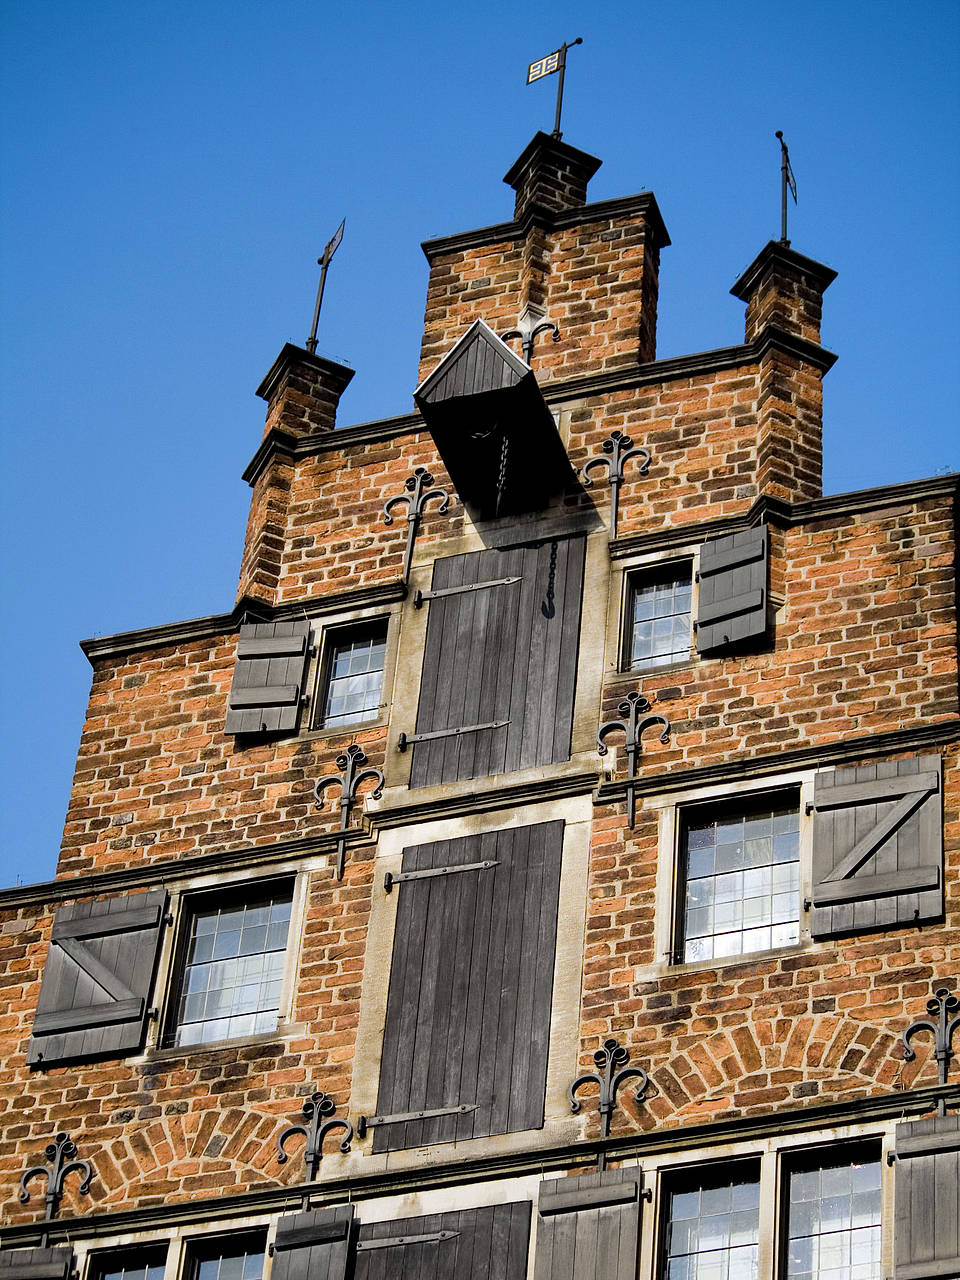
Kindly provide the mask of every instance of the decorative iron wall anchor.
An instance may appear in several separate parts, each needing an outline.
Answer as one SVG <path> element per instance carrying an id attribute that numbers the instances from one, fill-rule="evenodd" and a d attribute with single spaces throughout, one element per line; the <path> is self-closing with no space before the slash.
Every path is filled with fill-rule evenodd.
<path id="1" fill-rule="evenodd" d="M 44 1154 L 50 1163 L 49 1167 L 38 1164 L 27 1169 L 21 1176 L 19 1200 L 27 1204 L 31 1198 L 26 1186 L 33 1177 L 42 1176 L 46 1179 L 45 1210 L 45 1221 L 50 1222 L 55 1216 L 63 1197 L 65 1180 L 70 1173 L 82 1172 L 84 1176 L 78 1188 L 79 1195 L 88 1194 L 94 1172 L 90 1162 L 84 1159 L 77 1159 L 78 1151 L 76 1144 L 64 1133 L 59 1133 L 45 1148 Z M 47 1233 L 43 1232 L 40 1247 L 47 1248 Z"/>
<path id="2" fill-rule="evenodd" d="M 552 342 L 559 343 L 561 336 L 558 325 L 550 320 L 543 320 L 533 325 L 526 313 L 518 323 L 518 328 L 500 334 L 501 339 L 506 342 L 520 338 L 522 345 L 523 360 L 530 365 L 537 337 L 542 333 L 552 332 Z"/>
<path id="3" fill-rule="evenodd" d="M 412 474 L 405 482 L 405 488 L 408 492 L 397 495 L 387 500 L 383 508 L 384 522 L 388 525 L 393 524 L 392 508 L 404 502 L 407 506 L 407 539 L 401 580 L 405 586 L 408 582 L 413 552 L 418 531 L 426 503 L 433 498 L 441 499 L 440 505 L 437 509 L 438 513 L 444 513 L 449 507 L 449 495 L 442 488 L 430 488 L 434 482 L 434 478 L 425 467 L 417 467 Z"/>
<path id="4" fill-rule="evenodd" d="M 670 735 L 670 722 L 665 716 L 658 714 L 647 715 L 640 719 L 641 714 L 650 710 L 650 702 L 638 691 L 632 691 L 618 706 L 618 710 L 625 719 L 606 722 L 600 729 L 597 736 L 599 755 L 604 756 L 608 750 L 604 740 L 609 733 L 619 730 L 624 732 L 628 779 L 627 788 L 629 827 L 633 829 L 635 822 L 635 783 L 642 746 L 641 739 L 644 732 L 651 725 L 660 724 L 664 727 L 659 737 L 661 743 L 667 743 Z"/>
<path id="5" fill-rule="evenodd" d="M 277 1139 L 278 1163 L 286 1163 L 289 1158 L 285 1149 L 286 1142 L 295 1134 L 302 1134 L 307 1141 L 303 1154 L 308 1182 L 315 1181 L 321 1160 L 324 1140 L 329 1133 L 336 1130 L 343 1130 L 345 1135 L 339 1144 L 339 1151 L 344 1154 L 348 1153 L 354 1136 L 354 1126 L 348 1120 L 331 1118 L 336 1110 L 336 1105 L 331 1097 L 322 1091 L 316 1091 L 303 1103 L 302 1112 L 309 1124 L 295 1124 L 284 1129 Z"/>
<path id="6" fill-rule="evenodd" d="M 609 1137 L 612 1114 L 617 1105 L 617 1095 L 625 1079 L 636 1078 L 640 1082 L 633 1096 L 638 1104 L 642 1102 L 649 1082 L 646 1072 L 640 1068 L 627 1066 L 629 1062 L 629 1051 L 614 1038 L 608 1038 L 593 1056 L 598 1071 L 584 1073 L 576 1078 L 568 1089 L 572 1113 L 578 1114 L 583 1104 L 575 1096 L 581 1087 L 592 1082 L 599 1086 L 598 1110 L 601 1120 L 601 1137 L 603 1141 Z M 602 1150 L 599 1157 L 599 1166 L 601 1173 L 606 1167 L 606 1152 Z"/>
<path id="7" fill-rule="evenodd" d="M 327 775 L 319 779 L 314 786 L 314 796 L 317 807 L 322 807 L 322 794 L 329 785 L 340 785 L 340 832 L 345 833 L 348 828 L 351 810 L 358 797 L 358 788 L 365 780 L 376 779 L 377 785 L 370 795 L 375 799 L 380 797 L 384 783 L 383 772 L 376 768 L 362 768 L 368 761 L 362 748 L 355 743 L 335 758 L 335 763 L 343 772 L 339 775 Z M 344 872 L 345 852 L 345 838 L 341 834 L 337 844 L 336 879 L 341 880 Z"/>
<path id="8" fill-rule="evenodd" d="M 926 1002 L 927 1013 L 938 1016 L 936 1023 L 930 1019 L 920 1019 L 914 1022 L 902 1033 L 903 1059 L 908 1062 L 915 1059 L 916 1055 L 909 1042 L 921 1029 L 931 1032 L 935 1039 L 934 1057 L 938 1064 L 938 1079 L 940 1085 L 947 1085 L 949 1063 L 954 1055 L 952 1044 L 953 1036 L 960 1022 L 960 1014 L 951 1018 L 951 1014 L 960 1007 L 960 1000 L 944 986 L 935 990 L 934 996 Z M 938 1102 L 938 1114 L 943 1117 L 946 1113 L 946 1102 L 941 1098 Z"/>
<path id="9" fill-rule="evenodd" d="M 592 482 L 588 474 L 591 469 L 598 466 L 607 466 L 608 482 L 612 491 L 611 500 L 611 540 L 617 539 L 618 531 L 619 507 L 619 493 L 624 480 L 624 474 L 626 462 L 641 455 L 644 459 L 639 468 L 639 474 L 643 475 L 648 472 L 652 454 L 642 446 L 634 446 L 631 438 L 619 431 L 615 431 L 601 445 L 602 455 L 597 455 L 587 461 L 581 470 L 581 476 L 585 487 L 590 487 Z"/>

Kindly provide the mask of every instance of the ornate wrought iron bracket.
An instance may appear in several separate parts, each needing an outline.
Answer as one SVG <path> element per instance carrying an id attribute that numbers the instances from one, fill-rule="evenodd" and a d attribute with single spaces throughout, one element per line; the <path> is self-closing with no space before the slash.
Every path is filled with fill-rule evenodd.
<path id="1" fill-rule="evenodd" d="M 624 732 L 628 774 L 627 787 L 629 825 L 632 830 L 635 824 L 635 785 L 642 746 L 641 739 L 645 730 L 652 725 L 660 724 L 664 727 L 658 739 L 664 744 L 670 739 L 670 721 L 664 715 L 652 714 L 640 718 L 641 714 L 650 710 L 650 702 L 637 691 L 632 691 L 618 706 L 618 710 L 625 719 L 609 721 L 602 725 L 597 735 L 598 753 L 602 756 L 607 754 L 608 748 L 604 740 L 608 734 L 618 730 Z"/>
<path id="2" fill-rule="evenodd" d="M 439 514 L 445 512 L 449 505 L 449 495 L 442 488 L 431 488 L 434 482 L 432 474 L 424 467 L 417 467 L 412 474 L 405 482 L 406 493 L 402 493 L 391 498 L 385 503 L 383 511 L 385 524 L 389 525 L 393 523 L 392 509 L 399 504 L 407 504 L 407 538 L 401 579 L 404 585 L 408 583 L 411 564 L 416 538 L 426 503 L 433 498 L 442 499 L 437 510 Z"/>
<path id="3" fill-rule="evenodd" d="M 307 1174 L 306 1181 L 311 1182 L 315 1180 L 322 1157 L 323 1142 L 329 1133 L 338 1129 L 346 1132 L 339 1144 L 339 1151 L 344 1154 L 348 1153 L 354 1136 L 354 1126 L 347 1120 L 335 1118 L 329 1119 L 335 1113 L 336 1105 L 330 1096 L 321 1091 L 316 1091 L 304 1102 L 302 1112 L 309 1124 L 295 1124 L 284 1129 L 277 1139 L 278 1163 L 283 1164 L 289 1159 L 284 1146 L 290 1137 L 300 1133 L 307 1139 L 303 1155 Z"/>
<path id="4" fill-rule="evenodd" d="M 917 1057 L 910 1043 L 914 1035 L 922 1030 L 930 1031 L 935 1039 L 934 1057 L 938 1064 L 938 1079 L 940 1085 L 947 1085 L 949 1064 L 954 1054 L 952 1047 L 953 1036 L 960 1022 L 960 1015 L 949 1017 L 960 1005 L 960 1000 L 944 986 L 935 990 L 934 996 L 926 1002 L 927 1013 L 938 1016 L 936 1023 L 931 1019 L 920 1019 L 915 1021 L 902 1033 L 903 1061 L 912 1061 Z M 943 1117 L 946 1113 L 946 1102 L 941 1098 L 938 1102 L 938 1114 Z"/>
<path id="5" fill-rule="evenodd" d="M 322 793 L 329 785 L 340 785 L 340 832 L 345 833 L 348 827 L 351 810 L 358 797 L 358 788 L 365 780 L 376 779 L 377 785 L 370 795 L 376 799 L 381 795 L 384 782 L 383 772 L 376 768 L 362 768 L 368 761 L 362 748 L 355 742 L 334 760 L 342 771 L 340 775 L 327 775 L 318 780 L 314 787 L 314 796 L 317 807 L 322 807 Z M 341 881 L 344 872 L 345 850 L 345 838 L 342 834 L 338 840 L 336 878 Z"/>
<path id="6" fill-rule="evenodd" d="M 632 438 L 619 431 L 615 431 L 601 445 L 602 454 L 589 459 L 580 471 L 585 488 L 593 484 L 588 474 L 591 469 L 598 466 L 606 466 L 608 473 L 608 482 L 612 491 L 611 502 L 611 540 L 616 539 L 618 532 L 619 508 L 619 493 L 624 480 L 625 464 L 632 459 L 641 455 L 644 459 L 639 468 L 639 474 L 644 475 L 648 471 L 652 455 L 647 449 L 641 446 L 634 446 Z"/>
<path id="7" fill-rule="evenodd" d="M 63 1197 L 65 1181 L 68 1175 L 74 1172 L 82 1172 L 84 1176 L 78 1188 L 79 1195 L 88 1194 L 94 1171 L 89 1161 L 84 1159 L 77 1159 L 78 1151 L 76 1144 L 66 1133 L 59 1133 L 45 1148 L 44 1154 L 49 1162 L 49 1166 L 39 1164 L 29 1168 L 22 1174 L 19 1184 L 20 1189 L 19 1198 L 22 1203 L 28 1203 L 31 1198 L 26 1186 L 33 1177 L 42 1176 L 46 1179 L 45 1210 L 45 1222 L 53 1221 Z M 47 1247 L 47 1237 L 44 1231 L 40 1247 Z"/>
<path id="8" fill-rule="evenodd" d="M 522 344 L 522 352 L 524 361 L 530 365 L 537 337 L 542 333 L 552 332 L 552 342 L 559 343 L 561 336 L 558 325 L 550 320 L 543 320 L 535 325 L 525 322 L 526 317 L 522 317 L 517 328 L 503 333 L 499 336 L 505 342 L 520 339 Z"/>
<path id="9" fill-rule="evenodd" d="M 627 1079 L 634 1078 L 640 1081 L 633 1098 L 638 1104 L 643 1101 L 649 1082 L 646 1072 L 640 1068 L 629 1066 L 629 1051 L 614 1038 L 608 1038 L 593 1056 L 598 1071 L 583 1073 L 573 1081 L 568 1090 L 572 1113 L 577 1114 L 583 1105 L 575 1095 L 586 1083 L 596 1083 L 599 1087 L 598 1110 L 601 1120 L 601 1139 L 606 1140 L 609 1136 L 612 1113 L 616 1109 L 619 1089 Z M 606 1152 L 601 1150 L 599 1160 L 599 1167 L 602 1172 L 606 1167 Z"/>

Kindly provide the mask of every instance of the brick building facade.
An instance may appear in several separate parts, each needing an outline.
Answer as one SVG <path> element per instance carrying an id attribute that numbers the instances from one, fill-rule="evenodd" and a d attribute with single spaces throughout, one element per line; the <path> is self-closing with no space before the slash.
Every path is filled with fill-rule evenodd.
<path id="1" fill-rule="evenodd" d="M 670 240 L 652 194 L 588 203 L 597 159 L 539 133 L 506 175 L 517 196 L 513 220 L 424 244 L 430 270 L 415 413 L 358 426 L 336 426 L 337 403 L 353 371 L 287 344 L 265 379 L 266 433 L 245 475 L 253 492 L 234 611 L 85 642 L 94 677 L 55 881 L 1 892 L 0 1276 L 7 1280 L 335 1280 L 340 1277 L 600 1280 L 930 1277 L 960 1275 L 959 1082 L 927 1001 L 955 983 L 960 951 L 960 796 L 954 477 L 821 496 L 821 383 L 835 358 L 820 343 L 821 300 L 835 273 L 782 243 L 768 243 L 732 290 L 747 306 L 743 344 L 657 361 L 658 255 Z"/>

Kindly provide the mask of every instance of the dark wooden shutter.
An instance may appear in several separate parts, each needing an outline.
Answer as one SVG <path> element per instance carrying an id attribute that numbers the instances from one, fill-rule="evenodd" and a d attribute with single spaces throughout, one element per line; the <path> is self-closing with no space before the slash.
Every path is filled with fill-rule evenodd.
<path id="1" fill-rule="evenodd" d="M 69 1059 L 130 1052 L 142 1047 L 149 1013 L 149 999 L 158 956 L 167 896 L 163 890 L 100 901 L 88 901 L 62 907 L 56 912 L 26 1062 L 46 1066 Z"/>
<path id="2" fill-rule="evenodd" d="M 387 1004 L 374 1145 L 376 1152 L 542 1127 L 555 952 L 563 823 L 559 821 L 418 846 L 404 851 L 403 874 L 490 862 L 495 866 L 397 882 L 392 891 L 399 899 Z M 415 1120 L 380 1120 L 385 1117 L 447 1108 L 448 1114 Z"/>
<path id="3" fill-rule="evenodd" d="M 69 1247 L 42 1248 L 0 1249 L 0 1280 L 68 1280 L 71 1273 L 73 1261 L 73 1250 Z"/>
<path id="4" fill-rule="evenodd" d="M 935 1278 L 960 1276 L 960 1115 L 922 1119 L 898 1125 L 895 1131 L 895 1280 L 931 1280 Z"/>
<path id="5" fill-rule="evenodd" d="M 826 771 L 815 776 L 811 935 L 824 937 L 934 919 L 943 913 L 943 868 L 941 802 L 941 758 L 930 756 Z"/>
<path id="6" fill-rule="evenodd" d="M 429 599 L 429 613 L 416 733 L 440 735 L 414 744 L 410 786 L 416 787 L 527 768 L 569 758 L 577 661 L 585 547 L 584 534 L 510 548 L 485 550 L 436 561 L 431 592 L 445 592 Z M 501 583 L 471 590 L 477 583 Z M 497 728 L 474 728 L 497 723 Z"/>
<path id="7" fill-rule="evenodd" d="M 228 705 L 225 732 L 235 734 L 282 732 L 296 731 L 298 723 L 309 651 L 310 625 L 308 621 L 245 624 L 240 628 L 233 682 Z"/>
<path id="8" fill-rule="evenodd" d="M 767 634 L 768 626 L 768 527 L 762 526 L 708 540 L 701 547 L 698 575 L 699 595 L 696 633 L 698 653 L 708 654 L 757 642 Z"/>
<path id="9" fill-rule="evenodd" d="M 351 1235 L 355 1206 L 348 1204 L 284 1217 L 279 1220 L 273 1250 L 272 1280 L 346 1280 L 352 1244 Z"/>
<path id="10" fill-rule="evenodd" d="M 531 1205 L 526 1202 L 499 1205 L 434 1215 L 360 1225 L 354 1280 L 526 1280 Z"/>
<path id="11" fill-rule="evenodd" d="M 638 1167 L 543 1181 L 540 1187 L 536 1251 L 535 1280 L 636 1280 L 640 1231 L 640 1198 L 642 1175 Z"/>

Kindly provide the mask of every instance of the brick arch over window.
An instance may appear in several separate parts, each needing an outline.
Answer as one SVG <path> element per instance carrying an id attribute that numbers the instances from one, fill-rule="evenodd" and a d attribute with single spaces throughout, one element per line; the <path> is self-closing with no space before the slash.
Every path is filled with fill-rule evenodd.
<path id="1" fill-rule="evenodd" d="M 125 1137 L 105 1145 L 97 1158 L 97 1175 L 103 1191 L 97 1207 L 139 1199 L 141 1194 L 155 1195 L 158 1184 L 164 1187 L 167 1198 L 180 1199 L 204 1185 L 226 1191 L 262 1184 L 265 1178 L 277 1184 L 302 1177 L 302 1169 L 293 1157 L 285 1167 L 276 1162 L 276 1137 L 289 1118 L 246 1109 L 233 1108 L 164 1115 Z M 295 1098 L 290 1105 L 291 1115 L 297 1110 Z"/>
<path id="2" fill-rule="evenodd" d="M 629 1045 L 632 1063 L 647 1069 L 652 1086 L 645 1101 L 636 1107 L 628 1087 L 621 1091 L 612 1125 L 614 1133 L 649 1130 L 673 1118 L 705 1120 L 776 1103 L 802 1102 L 806 1097 L 830 1097 L 871 1088 L 891 1089 L 897 1076 L 903 1088 L 932 1079 L 924 1048 L 918 1043 L 918 1057 L 915 1063 L 902 1064 L 896 1034 L 846 1016 L 811 1016 L 739 1026 L 707 1036 L 667 1059 L 646 1057 L 642 1046 Z M 597 1118 L 593 1108 L 584 1107 L 587 1136 L 595 1136 Z M 817 1083 L 817 1093 L 794 1093 L 794 1085 Z M 593 1049 L 582 1057 L 585 1069 Z"/>
<path id="3" fill-rule="evenodd" d="M 808 1017 L 746 1025 L 715 1033 L 664 1062 L 653 1062 L 648 1071 L 657 1091 L 646 1106 L 658 1122 L 672 1115 L 707 1117 L 728 1110 L 743 1111 L 773 1103 L 799 1101 L 813 1094 L 793 1092 L 796 1085 L 818 1084 L 817 1097 L 862 1091 L 865 1085 L 890 1089 L 901 1063 L 896 1037 L 890 1032 L 845 1016 Z M 911 1076 L 916 1075 L 916 1064 L 912 1064 Z M 905 1070 L 900 1079 L 907 1084 Z"/>

